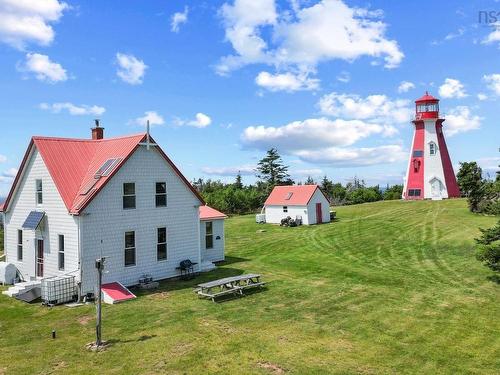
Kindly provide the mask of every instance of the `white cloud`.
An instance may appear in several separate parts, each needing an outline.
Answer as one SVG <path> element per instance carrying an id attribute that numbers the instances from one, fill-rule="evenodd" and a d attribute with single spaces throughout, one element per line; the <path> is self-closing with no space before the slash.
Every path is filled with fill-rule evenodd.
<path id="1" fill-rule="evenodd" d="M 248 64 L 261 63 L 284 67 L 293 67 L 313 71 L 319 62 L 337 59 L 352 61 L 363 56 L 369 56 L 376 59 L 384 58 L 386 68 L 393 68 L 399 65 L 404 56 L 395 40 L 385 38 L 386 24 L 380 20 L 381 12 L 358 8 L 350 8 L 340 0 L 323 0 L 309 7 L 300 8 L 300 2 L 294 2 L 292 9 L 278 13 L 274 0 L 235 0 L 232 4 L 226 3 L 222 6 L 220 13 L 224 22 L 226 38 L 231 44 L 236 54 L 223 57 L 217 67 L 217 73 L 224 74 Z"/>
<path id="2" fill-rule="evenodd" d="M 259 73 L 255 80 L 256 84 L 271 91 L 283 91 L 290 92 L 302 90 L 315 90 L 319 88 L 319 79 L 313 78 L 309 78 L 307 73 L 294 74 L 290 72 L 278 74 L 272 74 L 264 71 Z"/>
<path id="3" fill-rule="evenodd" d="M 349 121 L 341 119 L 332 120 L 325 118 L 319 118 L 315 119 L 307 119 L 303 121 L 296 121 L 280 127 L 251 126 L 246 128 L 242 135 L 242 141 L 245 146 L 265 150 L 275 146 L 280 150 L 288 152 L 304 149 L 310 149 L 334 146 L 348 146 L 362 139 L 374 134 L 381 134 L 385 132 L 385 127 L 381 125 L 368 123 L 358 120 L 351 120 Z"/>
<path id="4" fill-rule="evenodd" d="M 236 176 L 239 172 L 243 177 L 243 175 L 250 176 L 255 174 L 255 166 L 249 165 L 241 165 L 243 166 L 225 167 L 202 167 L 202 172 L 208 175 L 223 176 Z"/>
<path id="5" fill-rule="evenodd" d="M 200 112 L 195 115 L 195 118 L 192 120 L 186 120 L 178 118 L 174 119 L 174 124 L 178 126 L 190 126 L 200 128 L 204 128 L 208 126 L 212 123 L 212 119 L 207 115 L 203 113 Z"/>
<path id="6" fill-rule="evenodd" d="M 106 110 L 105 108 L 100 106 L 95 105 L 89 106 L 91 105 L 75 105 L 69 102 L 62 102 L 56 103 L 51 104 L 45 103 L 40 103 L 39 108 L 43 110 L 48 110 L 54 113 L 60 113 L 64 110 L 68 111 L 69 115 L 88 115 L 101 116 Z"/>
<path id="7" fill-rule="evenodd" d="M 444 83 L 439 87 L 439 95 L 443 98 L 463 98 L 467 96 L 465 91 L 464 86 L 459 80 L 450 78 L 446 78 Z"/>
<path id="8" fill-rule="evenodd" d="M 452 136 L 459 133 L 475 130 L 480 128 L 482 118 L 476 115 L 472 115 L 470 108 L 466 106 L 457 106 L 447 112 L 446 116 L 446 120 L 443 126 L 445 130 L 447 135 Z"/>
<path id="9" fill-rule="evenodd" d="M 482 43 L 485 44 L 500 43 L 500 22 L 498 22 L 496 23 L 491 25 L 493 30 L 487 37 L 483 39 Z"/>
<path id="10" fill-rule="evenodd" d="M 144 115 L 144 116 L 136 118 L 136 119 L 129 122 L 130 123 L 141 126 L 146 126 L 149 120 L 150 126 L 163 125 L 165 122 L 162 116 L 160 115 L 155 111 L 146 111 Z"/>
<path id="11" fill-rule="evenodd" d="M 338 81 L 345 83 L 349 82 L 351 78 L 350 75 L 350 73 L 346 71 L 343 71 L 336 77 Z"/>
<path id="12" fill-rule="evenodd" d="M 500 74 L 491 74 L 489 75 L 485 75 L 484 74 L 483 79 L 486 83 L 488 88 L 493 91 L 496 95 L 500 96 Z"/>
<path id="13" fill-rule="evenodd" d="M 188 19 L 188 8 L 186 5 L 183 12 L 177 12 L 172 15 L 171 20 L 171 31 L 177 33 L 180 29 L 180 25 L 186 23 Z"/>
<path id="14" fill-rule="evenodd" d="M 319 178 L 324 176 L 325 174 L 322 169 L 318 168 L 310 168 L 308 169 L 294 169 L 290 170 L 290 175 L 295 179 L 301 179 L 310 177 L 315 178 Z"/>
<path id="15" fill-rule="evenodd" d="M 14 168 L 11 168 L 7 170 L 1 173 L 3 177 L 8 177 L 13 178 L 17 175 L 18 169 Z"/>
<path id="16" fill-rule="evenodd" d="M 415 84 L 411 82 L 407 81 L 402 81 L 398 87 L 398 91 L 399 93 L 403 93 L 407 92 L 411 89 L 413 89 L 415 88 Z"/>
<path id="17" fill-rule="evenodd" d="M 352 119 L 367 120 L 379 123 L 389 124 L 400 123 L 405 123 L 410 120 L 413 112 L 409 105 L 409 100 L 399 99 L 392 100 L 385 95 L 370 95 L 364 98 L 354 94 L 340 94 L 333 92 L 322 97 L 318 103 L 321 113 L 331 116 L 347 118 Z"/>
<path id="18" fill-rule="evenodd" d="M 294 153 L 296 155 L 306 162 L 322 164 L 326 164 L 339 167 L 348 167 L 367 166 L 371 165 L 393 163 L 407 159 L 407 152 L 403 150 L 400 145 L 385 145 L 385 146 L 366 148 L 345 148 L 333 147 L 311 150 L 300 150 Z"/>
<path id="19" fill-rule="evenodd" d="M 8 44 L 18 49 L 24 49 L 27 43 L 32 42 L 45 46 L 50 44 L 53 40 L 55 34 L 51 24 L 58 21 L 62 17 L 63 11 L 70 7 L 65 3 L 55 0 L 0 0 L 0 41 Z"/>
<path id="20" fill-rule="evenodd" d="M 117 71 L 117 75 L 125 82 L 134 85 L 142 84 L 145 72 L 148 67 L 142 60 L 138 59 L 134 56 L 120 53 L 116 53 L 116 58 L 119 68 Z"/>
<path id="21" fill-rule="evenodd" d="M 477 96 L 478 100 L 483 101 L 488 99 L 488 96 L 486 94 L 482 93 L 478 93 Z"/>
<path id="22" fill-rule="evenodd" d="M 17 66 L 18 70 L 24 73 L 33 74 L 37 80 L 53 84 L 59 82 L 68 80 L 68 76 L 66 70 L 58 63 L 51 61 L 49 57 L 46 55 L 35 53 L 28 53 L 24 62 Z"/>
<path id="23" fill-rule="evenodd" d="M 0 163 L 6 162 L 7 160 L 6 156 L 0 154 Z"/>

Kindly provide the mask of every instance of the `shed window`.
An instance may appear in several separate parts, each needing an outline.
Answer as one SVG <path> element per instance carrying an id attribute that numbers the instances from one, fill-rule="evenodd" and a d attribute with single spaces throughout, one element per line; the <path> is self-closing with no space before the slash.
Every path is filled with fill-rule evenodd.
<path id="1" fill-rule="evenodd" d="M 59 235 L 58 238 L 58 266 L 59 270 L 64 270 L 65 266 L 65 240 L 64 235 Z"/>
<path id="2" fill-rule="evenodd" d="M 156 190 L 155 201 L 156 207 L 166 207 L 167 205 L 167 196 L 166 183 L 164 182 L 156 182 Z"/>
<path id="3" fill-rule="evenodd" d="M 43 203 L 43 186 L 42 181 L 41 179 L 37 179 L 36 182 L 36 203 L 39 205 Z"/>
<path id="4" fill-rule="evenodd" d="M 124 183 L 123 186 L 123 209 L 135 209 L 136 207 L 135 183 Z"/>
<path id="5" fill-rule="evenodd" d="M 136 263 L 136 256 L 135 237 L 135 233 L 134 231 L 125 232 L 125 265 L 126 266 L 134 266 Z"/>
<path id="6" fill-rule="evenodd" d="M 212 249 L 213 247 L 213 222 L 210 221 L 205 223 L 205 245 L 206 249 Z"/>
<path id="7" fill-rule="evenodd" d="M 163 227 L 157 229 L 157 259 L 158 261 L 167 259 L 167 232 L 165 227 Z"/>
<path id="8" fill-rule="evenodd" d="M 286 213 L 288 212 L 288 206 L 283 206 L 283 212 Z"/>
<path id="9" fill-rule="evenodd" d="M 23 232 L 22 230 L 18 230 L 17 233 L 17 259 L 18 261 L 22 261 L 23 259 Z"/>

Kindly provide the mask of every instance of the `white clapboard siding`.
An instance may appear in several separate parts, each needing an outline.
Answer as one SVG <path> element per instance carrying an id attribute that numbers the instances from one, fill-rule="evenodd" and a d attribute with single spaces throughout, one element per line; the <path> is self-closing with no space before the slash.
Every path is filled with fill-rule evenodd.
<path id="1" fill-rule="evenodd" d="M 144 274 L 151 274 L 154 279 L 161 279 L 176 276 L 180 273 L 175 269 L 181 260 L 188 259 L 194 262 L 201 263 L 198 207 L 201 203 L 154 147 L 148 151 L 141 145 L 92 201 L 82 214 L 81 221 L 82 253 L 82 293 L 94 292 L 96 281 L 95 259 L 102 256 L 106 257 L 104 278 L 104 282 L 118 281 L 126 285 L 137 284 L 140 277 Z M 135 231 L 136 245 L 136 266 L 125 267 L 124 262 L 125 231 Z M 122 204 L 123 182 L 134 182 L 136 190 L 136 208 L 124 210 Z M 167 247 L 168 259 L 164 261 L 157 261 L 157 252 L 156 248 L 158 227 L 167 227 Z M 155 182 L 167 181 L 167 208 L 155 208 Z"/>
<path id="2" fill-rule="evenodd" d="M 217 219 L 215 220 L 204 220 L 200 221 L 200 232 L 201 254 L 202 260 L 205 261 L 215 262 L 224 260 L 224 248 L 225 244 L 224 233 L 224 219 Z M 213 249 L 207 249 L 206 247 L 206 222 L 213 222 Z"/>
<path id="3" fill-rule="evenodd" d="M 322 211 L 322 223 L 330 222 L 330 212 L 329 214 L 330 207 L 328 201 L 320 190 L 316 188 L 316 190 L 308 204 L 307 208 L 308 214 L 307 213 L 308 219 L 308 224 L 317 224 L 316 209 L 316 203 L 321 203 Z"/>
<path id="4" fill-rule="evenodd" d="M 35 277 L 35 259 L 36 253 L 35 238 L 42 238 L 44 242 L 44 278 L 78 270 L 78 227 L 75 218 L 70 215 L 38 151 L 34 149 L 25 167 L 25 172 L 9 205 L 9 209 L 5 216 L 5 236 L 6 260 L 16 265 L 26 280 Z M 22 225 L 31 210 L 40 210 L 45 212 L 45 217 L 40 230 L 35 232 L 31 230 L 23 230 L 23 258 L 21 262 L 17 261 L 17 230 L 22 229 Z M 58 270 L 58 234 L 65 235 L 65 270 Z M 36 179 L 41 179 L 43 186 L 43 204 L 37 206 L 35 195 L 35 183 Z"/>
<path id="5" fill-rule="evenodd" d="M 283 209 L 284 206 L 280 205 L 267 205 L 265 208 L 266 222 L 271 223 L 280 224 L 281 220 L 289 216 L 295 220 L 297 216 L 301 216 L 304 225 L 308 224 L 307 206 L 287 206 L 288 212 L 284 212 Z"/>

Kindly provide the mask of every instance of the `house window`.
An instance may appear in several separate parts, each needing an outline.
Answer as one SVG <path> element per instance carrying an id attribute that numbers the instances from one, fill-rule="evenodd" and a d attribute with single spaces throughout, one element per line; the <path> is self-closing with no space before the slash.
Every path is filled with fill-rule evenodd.
<path id="1" fill-rule="evenodd" d="M 205 223 L 205 244 L 206 249 L 212 249 L 213 247 L 213 223 L 209 221 Z"/>
<path id="2" fill-rule="evenodd" d="M 283 212 L 286 213 L 288 212 L 288 206 L 283 206 Z"/>
<path id="3" fill-rule="evenodd" d="M 40 205 L 43 203 L 43 186 L 42 181 L 41 179 L 37 179 L 36 182 L 36 202 L 39 206 Z"/>
<path id="4" fill-rule="evenodd" d="M 135 209 L 136 207 L 135 183 L 124 183 L 123 186 L 123 209 Z"/>
<path id="5" fill-rule="evenodd" d="M 167 232 L 165 227 L 163 227 L 157 229 L 157 260 L 159 261 L 168 259 L 167 258 Z"/>
<path id="6" fill-rule="evenodd" d="M 23 232 L 22 230 L 18 230 L 17 233 L 17 259 L 18 261 L 22 261 L 23 259 Z"/>
<path id="7" fill-rule="evenodd" d="M 167 198 L 166 183 L 164 182 L 156 182 L 156 190 L 155 201 L 156 207 L 166 207 L 167 205 Z"/>
<path id="8" fill-rule="evenodd" d="M 430 156 L 431 155 L 435 155 L 436 153 L 436 144 L 433 142 L 432 141 L 429 145 Z"/>
<path id="9" fill-rule="evenodd" d="M 65 252 L 64 254 L 65 248 L 65 242 L 64 235 L 59 235 L 58 238 L 58 266 L 59 270 L 64 270 L 65 266 Z"/>
<path id="10" fill-rule="evenodd" d="M 125 266 L 134 266 L 136 263 L 136 258 L 135 237 L 135 232 L 133 231 L 128 231 L 130 232 L 125 232 Z"/>

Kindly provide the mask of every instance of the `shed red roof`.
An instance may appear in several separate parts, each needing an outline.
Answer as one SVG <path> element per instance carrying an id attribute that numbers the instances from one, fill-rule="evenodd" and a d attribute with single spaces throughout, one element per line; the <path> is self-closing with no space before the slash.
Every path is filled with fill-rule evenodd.
<path id="1" fill-rule="evenodd" d="M 414 102 L 425 102 L 434 101 L 438 101 L 440 100 L 431 95 L 426 91 L 425 95 L 415 100 L 417 101 Z"/>
<path id="2" fill-rule="evenodd" d="M 139 146 L 139 143 L 146 139 L 145 133 L 135 135 L 95 140 L 87 139 L 76 139 L 45 137 L 33 137 L 27 150 L 8 197 L 4 205 L 6 209 L 21 176 L 25 165 L 34 147 L 38 150 L 64 202 L 69 212 L 78 215 L 90 202 Z M 199 194 L 185 178 L 173 163 L 165 154 L 159 146 L 155 146 L 160 153 L 201 202 L 204 202 Z M 116 165 L 107 176 L 103 176 L 98 179 L 94 177 L 99 168 L 109 159 L 118 159 Z"/>
<path id="3" fill-rule="evenodd" d="M 317 190 L 321 190 L 318 185 L 295 185 L 291 186 L 276 186 L 266 200 L 263 206 L 272 205 L 284 205 L 288 206 L 299 205 L 303 206 L 308 204 L 313 195 Z"/>
<path id="4" fill-rule="evenodd" d="M 210 207 L 205 205 L 206 206 L 200 206 L 199 208 L 199 212 L 200 220 L 220 219 L 224 219 L 228 217 L 225 214 L 218 211 L 213 208 Z"/>

